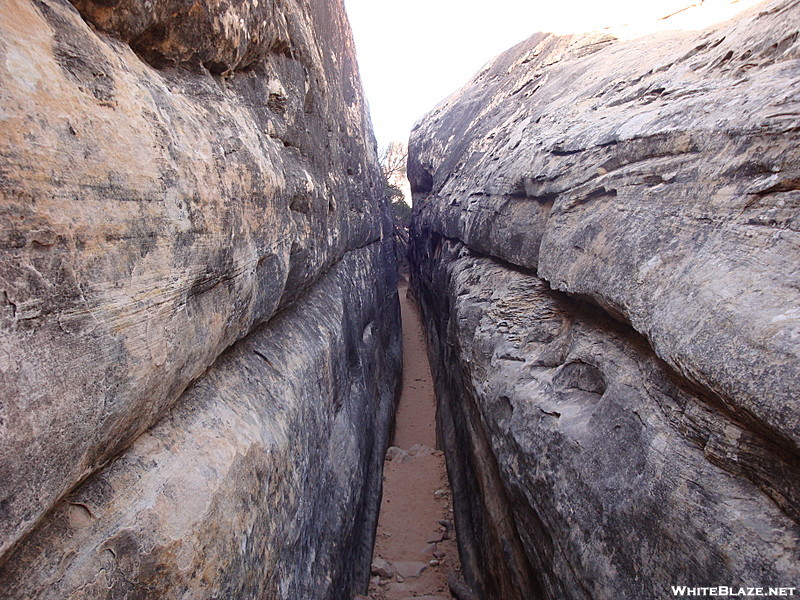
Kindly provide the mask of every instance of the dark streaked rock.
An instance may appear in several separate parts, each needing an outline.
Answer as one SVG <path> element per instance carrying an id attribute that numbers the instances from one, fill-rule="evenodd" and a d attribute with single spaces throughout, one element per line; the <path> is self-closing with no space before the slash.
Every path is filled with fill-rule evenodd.
<path id="1" fill-rule="evenodd" d="M 394 274 L 386 268 L 393 258 L 392 245 L 378 243 L 350 252 L 291 307 L 226 351 L 182 396 L 166 418 L 142 436 L 123 455 L 68 494 L 16 550 L 0 571 L 5 598 L 61 599 L 66 598 L 207 598 L 244 599 L 344 598 L 366 588 L 380 496 L 383 456 L 393 418 L 395 386 L 401 362 Z"/>
<path id="2" fill-rule="evenodd" d="M 755 586 L 794 580 L 800 575 L 800 530 L 797 519 L 800 461 L 795 454 L 735 418 L 725 406 L 682 380 L 631 327 L 610 318 L 600 310 L 551 290 L 545 281 L 439 237 L 417 241 L 416 280 L 428 326 L 439 404 L 438 429 L 447 451 L 462 564 L 469 579 L 485 598 L 650 598 L 668 593 L 672 584 L 708 586 L 727 580 Z"/>
<path id="3" fill-rule="evenodd" d="M 297 300 L 348 253 L 392 236 L 380 185 L 376 151 L 362 95 L 349 28 L 340 2 L 275 2 L 75 1 L 76 8 L 63 0 L 19 1 L 4 7 L 0 27 L 0 321 L 0 562 L 62 497 L 162 420 L 189 384 L 202 375 L 227 348 Z"/>
<path id="4" fill-rule="evenodd" d="M 462 562 L 468 583 L 487 598 L 650 598 L 671 594 L 669 585 L 778 585 L 799 578 L 800 422 L 796 381 L 800 380 L 800 304 L 798 208 L 799 18 L 797 2 L 771 1 L 707 31 L 667 33 L 625 42 L 606 35 L 559 37 L 539 33 L 498 57 L 415 126 L 410 143 L 409 172 L 416 204 L 411 229 L 412 284 L 425 312 L 437 387 L 439 436 L 447 449 Z"/>
<path id="5" fill-rule="evenodd" d="M 470 83 L 418 123 L 412 135 L 409 168 L 418 208 L 417 225 L 465 243 L 475 250 L 538 272 L 553 288 L 591 300 L 647 337 L 658 355 L 689 380 L 715 396 L 741 419 L 800 449 L 800 413 L 796 401 L 800 339 L 798 289 L 800 145 L 797 127 L 800 44 L 796 35 L 800 22 L 796 2 L 777 0 L 757 7 L 732 21 L 706 31 L 671 33 L 622 42 L 606 37 L 557 37 L 539 33 L 493 60 Z"/>

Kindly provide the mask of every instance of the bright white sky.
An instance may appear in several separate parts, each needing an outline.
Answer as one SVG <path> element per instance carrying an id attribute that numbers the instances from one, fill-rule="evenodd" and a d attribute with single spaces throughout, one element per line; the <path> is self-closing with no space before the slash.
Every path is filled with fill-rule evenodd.
<path id="1" fill-rule="evenodd" d="M 490 59 L 538 31 L 548 31 L 561 34 L 595 30 L 655 20 L 701 0 L 362 0 L 344 0 L 355 38 L 362 79 L 379 145 L 383 147 L 391 141 L 406 141 L 414 123 L 443 99 L 463 85 Z M 695 28 L 718 21 L 756 3 L 757 0 L 706 0 L 702 9 L 692 13 L 704 12 L 703 22 L 679 24 L 680 28 Z"/>

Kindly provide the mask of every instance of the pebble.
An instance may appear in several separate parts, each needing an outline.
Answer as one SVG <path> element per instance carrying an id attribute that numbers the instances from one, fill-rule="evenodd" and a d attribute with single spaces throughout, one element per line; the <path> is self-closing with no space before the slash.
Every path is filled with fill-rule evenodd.
<path id="1" fill-rule="evenodd" d="M 406 462 L 411 459 L 408 452 L 396 446 L 392 446 L 388 448 L 385 457 L 385 461 L 395 462 L 393 461 Z"/>
<path id="2" fill-rule="evenodd" d="M 371 574 L 376 575 L 383 579 L 384 578 L 388 579 L 394 576 L 395 572 L 390 563 L 385 559 L 378 557 L 373 560 L 371 566 Z"/>
<path id="3" fill-rule="evenodd" d="M 394 566 L 398 574 L 405 578 L 412 578 L 419 577 L 424 570 L 428 567 L 428 564 L 424 562 L 412 561 L 396 561 Z"/>
<path id="4" fill-rule="evenodd" d="M 435 452 L 432 448 L 425 446 L 421 444 L 415 444 L 408 450 L 408 454 L 412 456 L 420 456 L 418 457 L 429 456 Z"/>
<path id="5" fill-rule="evenodd" d="M 430 560 L 428 564 L 432 567 L 440 566 L 438 565 L 440 564 L 439 560 L 433 559 L 431 560 Z"/>

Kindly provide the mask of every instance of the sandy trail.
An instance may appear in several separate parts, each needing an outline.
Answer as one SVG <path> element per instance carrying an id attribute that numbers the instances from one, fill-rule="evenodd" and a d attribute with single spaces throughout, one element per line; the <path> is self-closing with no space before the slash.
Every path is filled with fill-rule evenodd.
<path id="1" fill-rule="evenodd" d="M 374 600 L 403 600 L 410 598 L 433 600 L 451 598 L 447 584 L 447 576 L 450 570 L 458 569 L 457 549 L 452 528 L 451 494 L 447 480 L 443 453 L 436 449 L 435 418 L 435 403 L 432 380 L 419 315 L 414 303 L 406 297 L 407 287 L 399 287 L 402 312 L 404 363 L 403 388 L 398 407 L 395 436 L 385 462 L 383 495 L 373 559 L 373 576 L 370 586 L 370 598 Z"/>

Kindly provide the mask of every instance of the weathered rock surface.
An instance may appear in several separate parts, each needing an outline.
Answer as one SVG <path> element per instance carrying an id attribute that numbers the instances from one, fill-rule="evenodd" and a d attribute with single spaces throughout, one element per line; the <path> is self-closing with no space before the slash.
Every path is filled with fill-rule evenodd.
<path id="1" fill-rule="evenodd" d="M 75 1 L 77 8 L 61 0 L 6 2 L 0 26 L 0 398 L 0 555 L 7 552 L 62 496 L 157 423 L 185 390 L 225 349 L 295 300 L 349 251 L 375 243 L 390 229 L 376 181 L 378 171 L 370 124 L 364 106 L 349 29 L 340 2 L 147 2 Z"/>
<path id="2" fill-rule="evenodd" d="M 392 246 L 374 244 L 348 254 L 303 298 L 229 350 L 182 397 L 166 418 L 141 437 L 118 459 L 71 492 L 12 555 L 0 573 L 5 598 L 342 598 L 366 587 L 380 493 L 382 450 L 394 406 L 394 382 L 400 362 L 393 278 L 385 268 Z"/>
<path id="3" fill-rule="evenodd" d="M 708 31 L 663 34 L 623 43 L 608 36 L 560 37 L 538 34 L 500 56 L 416 126 L 410 143 L 409 172 L 415 196 L 412 242 L 413 282 L 426 314 L 440 405 L 438 425 L 454 490 L 459 542 L 469 582 L 490 598 L 661 598 L 676 581 L 708 586 L 736 580 L 752 585 L 784 585 L 799 578 L 800 420 L 796 382 L 800 380 L 800 234 L 798 224 L 800 165 L 800 3 L 776 0 Z"/>
<path id="4" fill-rule="evenodd" d="M 676 581 L 700 586 L 722 581 L 740 581 L 755 585 L 793 581 L 800 575 L 800 527 L 797 522 L 800 503 L 800 460 L 772 440 L 752 431 L 726 413 L 723 406 L 682 381 L 631 328 L 610 318 L 597 308 L 564 297 L 535 275 L 515 270 L 493 259 L 476 255 L 460 244 L 440 239 L 427 256 L 417 255 L 438 369 L 439 429 L 448 453 L 448 466 L 453 486 L 462 562 L 490 598 L 654 598 L 665 595 Z"/>
<path id="5" fill-rule="evenodd" d="M 9 0 L 0 19 L 0 555 L 2 596 L 49 598 L 339 598 L 366 589 L 380 490 L 379 474 L 391 424 L 391 405 L 400 366 L 399 321 L 391 230 L 349 30 L 341 2 L 97 1 Z"/>
<path id="6" fill-rule="evenodd" d="M 742 417 L 764 425 L 796 447 L 800 447 L 800 421 L 794 401 L 800 321 L 796 300 L 800 151 L 797 114 L 800 110 L 797 31 L 800 20 L 796 2 L 773 2 L 732 24 L 700 34 L 687 33 L 616 43 L 609 39 L 558 37 L 539 34 L 497 58 L 460 92 L 438 107 L 414 131 L 410 176 L 430 228 L 448 237 L 461 239 L 473 248 L 538 272 L 557 289 L 588 298 L 629 322 L 650 339 L 658 354 L 686 376 L 716 394 Z M 425 202 L 427 190 L 438 200 Z"/>

